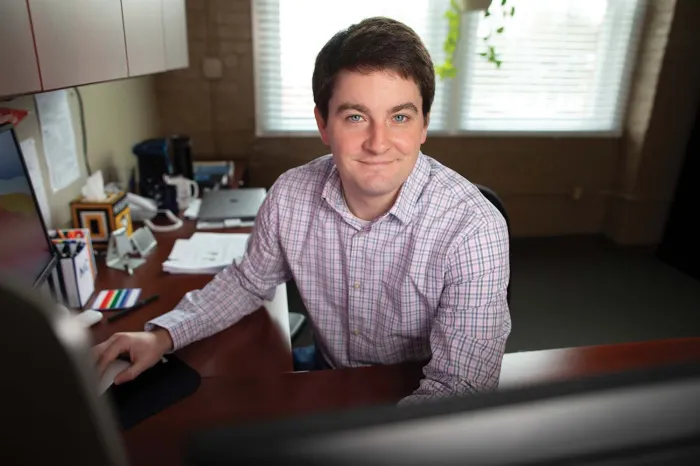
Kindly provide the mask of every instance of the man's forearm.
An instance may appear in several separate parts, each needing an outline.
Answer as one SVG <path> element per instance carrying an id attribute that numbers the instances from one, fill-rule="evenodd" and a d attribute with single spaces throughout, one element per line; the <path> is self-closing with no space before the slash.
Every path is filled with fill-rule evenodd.
<path id="1" fill-rule="evenodd" d="M 410 405 L 433 401 L 437 401 L 452 396 L 457 396 L 475 393 L 476 391 L 473 385 L 464 380 L 452 379 L 448 381 L 441 381 L 433 379 L 425 378 L 420 381 L 419 388 L 415 390 L 412 394 L 400 400 L 398 404 L 400 406 Z"/>
<path id="2" fill-rule="evenodd" d="M 219 274 L 201 290 L 192 291 L 187 293 L 174 310 L 152 320 L 147 323 L 145 330 L 153 330 L 158 327 L 166 329 L 172 342 L 171 349 L 173 351 L 224 330 L 237 322 L 243 317 L 259 308 L 263 302 L 263 298 L 248 290 L 243 284 L 240 270 L 235 266 L 231 266 Z"/>

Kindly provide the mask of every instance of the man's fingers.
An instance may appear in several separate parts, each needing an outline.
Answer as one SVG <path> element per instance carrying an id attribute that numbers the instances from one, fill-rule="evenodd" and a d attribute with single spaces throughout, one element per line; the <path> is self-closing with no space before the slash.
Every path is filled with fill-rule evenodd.
<path id="1" fill-rule="evenodd" d="M 143 363 L 142 360 L 137 360 L 131 364 L 128 368 L 116 375 L 114 379 L 114 384 L 117 385 L 128 382 L 134 379 L 150 366 Z"/>
<path id="2" fill-rule="evenodd" d="M 97 361 L 102 354 L 105 350 L 107 348 L 113 343 L 117 335 L 115 333 L 106 340 L 99 344 L 92 347 L 93 358 Z"/>
<path id="3" fill-rule="evenodd" d="M 129 343 L 125 339 L 121 338 L 117 338 L 103 351 L 99 357 L 98 362 L 98 373 L 101 378 L 108 365 L 118 357 L 122 353 L 129 349 Z"/>

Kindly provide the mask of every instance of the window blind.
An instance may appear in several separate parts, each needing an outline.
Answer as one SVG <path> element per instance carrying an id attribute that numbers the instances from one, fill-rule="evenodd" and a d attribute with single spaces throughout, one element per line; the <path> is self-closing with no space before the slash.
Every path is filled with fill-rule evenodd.
<path id="1" fill-rule="evenodd" d="M 643 0 L 509 0 L 508 5 L 515 8 L 515 16 L 502 18 L 499 1 L 494 1 L 488 17 L 481 11 L 468 12 L 461 15 L 461 40 L 453 61 L 459 71 L 454 79 L 437 79 L 435 99 L 431 114 L 430 133 L 490 132 L 588 132 L 616 134 L 619 130 L 626 103 L 634 54 L 638 40 Z M 253 19 L 257 133 L 261 135 L 316 133 L 311 81 L 316 55 L 333 34 L 367 17 L 386 16 L 404 22 L 420 34 L 436 66 L 445 60 L 443 45 L 448 26 L 445 16 L 450 0 L 356 0 L 352 2 L 321 0 L 253 0 Z M 486 48 L 483 36 L 503 25 L 503 34 L 493 34 L 489 44 L 494 46 L 502 64 L 499 68 L 478 55 Z"/>

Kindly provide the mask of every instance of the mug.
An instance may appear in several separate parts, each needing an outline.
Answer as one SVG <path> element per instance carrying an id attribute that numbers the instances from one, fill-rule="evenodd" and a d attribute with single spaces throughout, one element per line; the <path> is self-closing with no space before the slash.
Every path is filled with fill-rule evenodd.
<path id="1" fill-rule="evenodd" d="M 169 185 L 176 186 L 178 207 L 181 210 L 187 209 L 191 201 L 199 197 L 199 187 L 197 182 L 182 176 L 172 176 L 164 175 L 164 181 Z"/>

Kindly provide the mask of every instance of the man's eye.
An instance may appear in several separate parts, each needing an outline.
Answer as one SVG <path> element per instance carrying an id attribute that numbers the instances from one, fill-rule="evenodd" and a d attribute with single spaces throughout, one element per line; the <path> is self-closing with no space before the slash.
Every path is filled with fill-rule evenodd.
<path id="1" fill-rule="evenodd" d="M 398 123 L 405 123 L 408 121 L 408 117 L 405 115 L 395 115 L 394 117 L 394 121 L 396 121 Z"/>
<path id="2" fill-rule="evenodd" d="M 352 122 L 358 122 L 362 121 L 362 116 L 360 115 L 354 114 L 356 115 L 351 115 L 347 117 L 347 121 Z"/>

